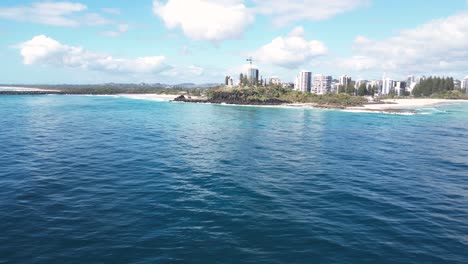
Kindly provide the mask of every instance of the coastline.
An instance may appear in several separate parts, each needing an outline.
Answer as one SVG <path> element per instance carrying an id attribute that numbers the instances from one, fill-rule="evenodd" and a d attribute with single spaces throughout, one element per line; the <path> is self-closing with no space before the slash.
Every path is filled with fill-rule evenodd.
<path id="1" fill-rule="evenodd" d="M 205 97 L 197 96 L 190 96 L 189 99 L 181 100 L 177 100 L 182 94 L 150 94 L 146 93 L 138 94 L 129 94 L 124 93 L 120 94 L 105 94 L 101 96 L 111 96 L 132 99 L 165 102 L 198 103 L 217 104 L 221 105 L 238 106 L 267 107 L 280 108 L 313 109 L 338 110 L 350 112 L 375 113 L 404 114 L 417 114 L 417 108 L 426 108 L 444 104 L 463 103 L 468 103 L 468 100 L 456 99 L 444 99 L 422 98 L 400 99 L 385 99 L 378 102 L 371 102 L 365 103 L 361 106 L 351 106 L 327 105 L 323 105 L 315 103 L 296 103 L 256 104 L 228 103 L 230 104 L 219 102 L 209 102 Z M 35 90 L 20 90 L 5 92 L 7 91 L 0 91 L 0 95 L 5 94 L 11 94 L 20 95 L 24 94 L 39 95 L 55 94 L 62 95 L 71 95 L 57 91 L 51 90 L 34 89 Z"/>
<path id="2" fill-rule="evenodd" d="M 233 104 L 213 103 L 214 104 L 233 106 L 269 107 L 278 108 L 295 108 L 312 109 L 339 110 L 351 112 L 383 113 L 398 114 L 417 114 L 416 109 L 421 108 L 433 107 L 438 105 L 458 103 L 468 103 L 468 100 L 446 99 L 418 98 L 413 98 L 411 99 L 385 99 L 379 102 L 371 102 L 364 104 L 361 106 L 353 106 L 349 107 L 332 105 L 321 105 L 314 103 L 294 103 L 272 104 L 271 105 L 265 104 Z M 134 99 L 160 101 L 172 101 L 186 103 L 202 103 L 213 104 L 210 102 L 203 102 L 204 97 L 200 97 L 192 96 L 191 99 L 194 102 L 186 101 L 180 101 L 174 100 L 181 95 L 138 94 L 121 94 L 122 97 Z"/>
<path id="3" fill-rule="evenodd" d="M 321 105 L 314 103 L 294 103 L 272 104 L 237 104 L 215 103 L 204 101 L 207 98 L 199 96 L 192 96 L 190 97 L 193 102 L 188 101 L 178 101 L 176 100 L 181 94 L 172 95 L 166 94 L 118 94 L 114 96 L 131 99 L 168 102 L 191 103 L 198 103 L 215 104 L 228 106 L 258 107 L 300 109 L 312 109 L 333 110 L 337 110 L 349 112 L 364 113 L 385 113 L 390 114 L 413 115 L 418 113 L 415 109 L 422 108 L 426 108 L 444 104 L 463 103 L 468 103 L 468 100 L 446 99 L 421 98 L 403 99 L 385 99 L 378 102 L 371 102 L 364 104 L 361 106 L 353 106 L 349 107 L 332 105 Z"/>

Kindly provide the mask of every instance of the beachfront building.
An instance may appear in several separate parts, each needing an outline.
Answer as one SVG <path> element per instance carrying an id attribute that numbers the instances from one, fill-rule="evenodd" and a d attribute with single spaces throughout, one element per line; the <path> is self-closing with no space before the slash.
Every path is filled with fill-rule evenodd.
<path id="1" fill-rule="evenodd" d="M 395 90 L 394 91 L 395 85 L 395 81 L 389 78 L 384 78 L 382 82 L 382 88 L 380 94 L 381 95 L 385 96 L 391 94 L 389 93 L 393 93 Z"/>
<path id="2" fill-rule="evenodd" d="M 395 95 L 399 96 L 403 96 L 405 95 L 406 87 L 406 82 L 398 81 L 399 82 L 395 82 L 395 86 L 394 91 L 395 91 Z"/>
<path id="3" fill-rule="evenodd" d="M 463 81 L 462 79 L 461 85 L 461 89 L 465 91 L 468 95 L 468 77 L 467 75 L 464 79 Z"/>
<path id="4" fill-rule="evenodd" d="M 308 71 L 301 71 L 296 78 L 295 85 L 295 90 L 305 92 L 311 92 L 312 77 L 312 73 Z"/>
<path id="5" fill-rule="evenodd" d="M 327 76 L 320 74 L 318 74 L 313 76 L 313 86 L 312 93 L 319 94 L 326 94 L 331 92 L 332 78 L 332 76 Z"/>
<path id="6" fill-rule="evenodd" d="M 344 75 L 340 77 L 339 82 L 340 86 L 342 86 L 346 87 L 351 84 L 352 80 L 352 78 L 350 76 Z"/>
<path id="7" fill-rule="evenodd" d="M 418 81 L 414 75 L 409 75 L 407 78 L 406 82 L 406 86 L 405 91 L 408 93 L 412 93 L 412 91 L 415 87 L 417 85 Z"/>

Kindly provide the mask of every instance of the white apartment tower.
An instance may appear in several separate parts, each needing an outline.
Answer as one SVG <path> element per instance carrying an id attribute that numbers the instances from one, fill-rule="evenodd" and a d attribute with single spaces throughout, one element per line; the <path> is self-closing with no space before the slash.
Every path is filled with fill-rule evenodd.
<path id="1" fill-rule="evenodd" d="M 382 88 L 381 95 L 388 95 L 392 92 L 394 92 L 395 85 L 395 81 L 390 79 L 391 78 L 384 78 L 382 84 Z"/>
<path id="2" fill-rule="evenodd" d="M 350 85 L 352 80 L 350 76 L 344 75 L 342 76 L 341 76 L 339 80 L 340 82 L 340 86 L 345 86 L 345 87 L 349 85 L 349 83 Z"/>
<path id="3" fill-rule="evenodd" d="M 313 87 L 312 92 L 318 94 L 324 94 L 329 93 L 331 92 L 332 84 L 332 77 L 319 74 L 320 75 L 314 75 L 313 78 Z"/>
<path id="4" fill-rule="evenodd" d="M 301 71 L 296 78 L 295 86 L 295 90 L 305 92 L 311 92 L 312 73 L 308 71 Z"/>
<path id="5" fill-rule="evenodd" d="M 467 75 L 464 79 L 463 81 L 462 79 L 461 85 L 461 89 L 465 91 L 468 95 L 468 77 Z"/>

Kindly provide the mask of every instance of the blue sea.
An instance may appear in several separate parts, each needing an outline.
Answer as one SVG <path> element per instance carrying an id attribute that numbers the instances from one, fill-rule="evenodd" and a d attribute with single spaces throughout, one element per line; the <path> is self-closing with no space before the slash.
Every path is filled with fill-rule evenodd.
<path id="1" fill-rule="evenodd" d="M 468 103 L 459 103 L 428 108 L 415 115 L 395 115 L 375 113 L 353 113 L 330 110 L 289 109 L 158 102 L 111 97 L 50 95 L 46 96 L 0 96 L 0 263 L 353 263 L 468 263 Z"/>

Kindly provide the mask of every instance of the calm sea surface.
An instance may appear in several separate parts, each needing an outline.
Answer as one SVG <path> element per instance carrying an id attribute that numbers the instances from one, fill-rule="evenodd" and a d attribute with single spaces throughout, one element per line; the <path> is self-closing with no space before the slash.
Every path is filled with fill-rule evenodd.
<path id="1" fill-rule="evenodd" d="M 468 104 L 464 103 L 425 109 L 425 114 L 410 116 L 332 111 L 167 103 L 109 97 L 73 96 L 1 96 L 0 104 L 0 263 L 468 263 Z"/>

